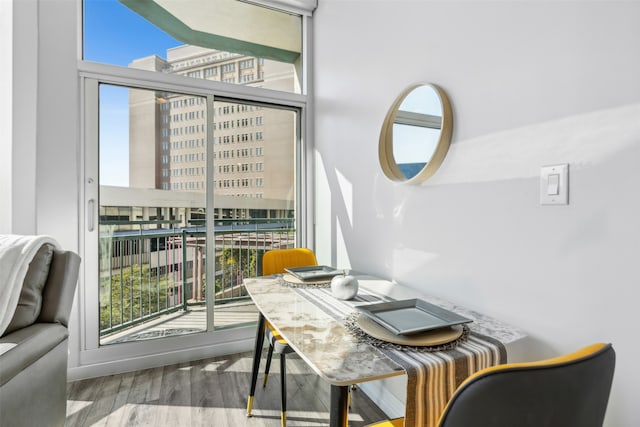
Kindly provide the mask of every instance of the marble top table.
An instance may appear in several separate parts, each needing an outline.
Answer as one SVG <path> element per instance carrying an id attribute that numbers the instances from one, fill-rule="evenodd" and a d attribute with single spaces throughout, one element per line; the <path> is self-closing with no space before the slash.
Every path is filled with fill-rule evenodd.
<path id="1" fill-rule="evenodd" d="M 244 279 L 244 285 L 261 314 L 258 332 L 262 327 L 265 319 L 269 321 L 303 360 L 322 378 L 331 384 L 331 401 L 330 426 L 347 427 L 348 385 L 406 374 L 405 368 L 391 359 L 388 355 L 367 343 L 361 342 L 344 327 L 343 316 L 364 301 L 344 301 L 333 298 L 328 290 L 296 288 L 290 287 L 279 276 Z M 419 297 L 473 319 L 472 330 L 505 344 L 523 337 L 522 333 L 488 317 L 460 308 L 439 300 L 418 295 L 415 290 L 366 275 L 356 275 L 361 290 L 359 294 L 383 295 L 391 299 L 399 299 Z M 255 351 L 259 361 L 262 340 L 262 336 L 258 333 Z"/>

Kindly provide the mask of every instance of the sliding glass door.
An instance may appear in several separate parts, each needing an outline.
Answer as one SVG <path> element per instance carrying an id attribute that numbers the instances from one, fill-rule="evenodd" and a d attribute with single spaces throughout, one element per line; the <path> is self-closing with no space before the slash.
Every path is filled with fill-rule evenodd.
<path id="1" fill-rule="evenodd" d="M 87 79 L 85 87 L 88 109 L 95 117 L 88 122 L 89 145 L 86 154 L 87 255 L 96 254 L 96 288 L 91 292 L 97 305 L 97 324 L 98 346 L 178 336 L 246 325 L 255 322 L 256 312 L 242 284 L 244 278 L 259 275 L 262 256 L 267 249 L 294 247 L 297 241 L 296 218 L 299 147 L 299 113 L 297 108 L 229 98 L 215 98 L 211 95 L 145 88 Z"/>
<path id="2" fill-rule="evenodd" d="M 174 92 L 135 88 L 99 83 L 99 192 L 98 196 L 99 318 L 100 344 L 114 343 L 207 331 L 205 285 L 207 276 L 205 266 L 207 239 L 204 217 L 208 187 L 207 148 L 207 97 Z"/>

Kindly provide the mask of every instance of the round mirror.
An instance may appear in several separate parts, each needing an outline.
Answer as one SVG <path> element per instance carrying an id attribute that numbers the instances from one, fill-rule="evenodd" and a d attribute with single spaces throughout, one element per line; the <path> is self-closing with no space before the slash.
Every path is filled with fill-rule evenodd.
<path id="1" fill-rule="evenodd" d="M 382 128 L 379 144 L 379 157 L 382 170 L 389 179 L 414 184 L 422 182 L 434 174 L 441 164 L 449 148 L 452 131 L 452 113 L 449 101 L 443 90 L 434 84 L 417 84 L 409 87 L 396 99 L 386 116 Z"/>

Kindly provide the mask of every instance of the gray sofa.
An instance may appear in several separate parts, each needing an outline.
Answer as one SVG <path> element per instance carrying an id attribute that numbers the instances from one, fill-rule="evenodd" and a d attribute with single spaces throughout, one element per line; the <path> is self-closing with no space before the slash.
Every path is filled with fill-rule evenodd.
<path id="1" fill-rule="evenodd" d="M 68 323 L 78 276 L 80 257 L 73 252 L 54 249 L 51 245 L 46 244 L 41 247 L 29 265 L 16 311 L 9 326 L 0 340 L 5 347 L 16 344 L 13 348 L 0 355 L 0 426 L 33 426 L 43 427 L 64 425 L 66 416 L 66 392 L 68 349 Z"/>

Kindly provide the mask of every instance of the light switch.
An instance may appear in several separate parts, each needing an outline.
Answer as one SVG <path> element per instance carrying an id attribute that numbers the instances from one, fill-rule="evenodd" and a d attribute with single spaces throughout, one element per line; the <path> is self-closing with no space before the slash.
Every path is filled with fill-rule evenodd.
<path id="1" fill-rule="evenodd" d="M 557 174 L 551 174 L 548 176 L 547 189 L 547 195 L 554 196 L 559 194 L 559 186 L 560 176 Z"/>
<path id="2" fill-rule="evenodd" d="M 558 164 L 560 165 L 544 166 L 541 168 L 540 183 L 540 203 L 544 205 L 560 204 L 564 205 L 568 204 L 568 164 Z"/>

